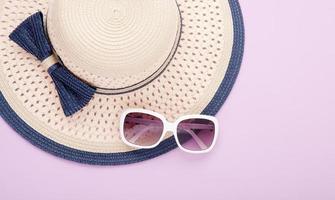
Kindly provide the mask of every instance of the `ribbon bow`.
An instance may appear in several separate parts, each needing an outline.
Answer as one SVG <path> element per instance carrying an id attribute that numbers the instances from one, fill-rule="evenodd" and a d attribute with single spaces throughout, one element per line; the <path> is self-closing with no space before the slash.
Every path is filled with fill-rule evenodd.
<path id="1" fill-rule="evenodd" d="M 72 74 L 68 69 L 58 62 L 52 50 L 51 45 L 44 31 L 43 13 L 37 12 L 29 17 L 18 26 L 10 35 L 10 39 L 17 43 L 21 47 L 41 61 L 43 65 L 47 65 L 49 74 L 52 78 L 59 96 L 62 107 L 65 115 L 70 116 L 77 112 L 87 105 L 92 98 L 96 90 L 85 83 Z"/>

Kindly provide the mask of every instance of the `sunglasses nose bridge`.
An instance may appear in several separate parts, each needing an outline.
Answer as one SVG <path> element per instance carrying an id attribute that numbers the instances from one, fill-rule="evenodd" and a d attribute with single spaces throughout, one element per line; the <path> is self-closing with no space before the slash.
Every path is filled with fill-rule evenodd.
<path id="1" fill-rule="evenodd" d="M 175 127 L 174 123 L 173 123 L 166 121 L 165 126 L 166 132 L 174 132 Z"/>

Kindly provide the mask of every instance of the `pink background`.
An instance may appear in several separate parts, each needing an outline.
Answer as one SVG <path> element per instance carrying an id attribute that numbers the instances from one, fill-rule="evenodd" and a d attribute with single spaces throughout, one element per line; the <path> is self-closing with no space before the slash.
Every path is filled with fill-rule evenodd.
<path id="1" fill-rule="evenodd" d="M 155 199 L 168 200 L 172 199 L 219 200 L 335 200 L 335 49 L 335 0 L 261 0 L 241 1 L 246 27 L 246 48 L 245 57 L 241 72 L 233 92 L 219 115 L 220 122 L 223 129 L 219 142 L 213 153 L 202 156 L 188 155 L 178 150 L 153 160 L 134 165 L 117 167 L 98 167 L 82 165 L 56 158 L 32 146 L 13 131 L 1 119 L 0 124 L 0 200 L 26 199 L 30 200 L 105 199 L 128 200 Z"/>

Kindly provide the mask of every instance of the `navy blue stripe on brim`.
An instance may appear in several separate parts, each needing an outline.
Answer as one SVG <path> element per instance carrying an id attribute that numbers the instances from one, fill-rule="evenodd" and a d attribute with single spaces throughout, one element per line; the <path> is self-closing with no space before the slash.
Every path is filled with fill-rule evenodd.
<path id="1" fill-rule="evenodd" d="M 159 156 L 177 148 L 177 145 L 174 138 L 172 137 L 164 141 L 156 148 L 148 150 L 138 150 L 122 153 L 95 153 L 77 150 L 52 141 L 36 131 L 27 124 L 15 113 L 1 93 L 0 94 L 0 115 L 13 129 L 32 144 L 45 151 L 61 158 L 81 163 L 95 165 L 122 165 L 135 163 L 151 159 Z M 238 0 L 229 0 L 232 13 L 234 28 L 234 41 L 231 60 L 224 79 L 214 97 L 202 113 L 208 115 L 216 115 L 228 97 L 232 89 L 240 70 L 244 49 L 244 27 L 242 14 Z"/>

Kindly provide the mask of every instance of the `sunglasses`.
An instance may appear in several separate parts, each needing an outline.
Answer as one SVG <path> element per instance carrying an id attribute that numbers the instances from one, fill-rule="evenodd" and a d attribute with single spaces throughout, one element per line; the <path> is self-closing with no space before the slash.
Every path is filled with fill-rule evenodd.
<path id="1" fill-rule="evenodd" d="M 121 118 L 120 127 L 121 137 L 124 143 L 132 147 L 143 149 L 149 149 L 157 147 L 164 138 L 167 132 L 172 132 L 179 147 L 185 152 L 198 154 L 211 152 L 216 142 L 218 134 L 218 122 L 215 117 L 203 115 L 189 115 L 179 118 L 176 122 L 172 123 L 168 122 L 163 115 L 148 110 L 138 109 L 129 109 L 122 114 Z"/>

